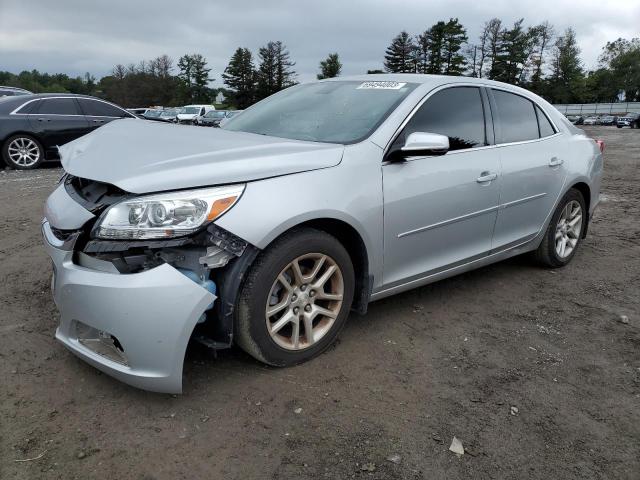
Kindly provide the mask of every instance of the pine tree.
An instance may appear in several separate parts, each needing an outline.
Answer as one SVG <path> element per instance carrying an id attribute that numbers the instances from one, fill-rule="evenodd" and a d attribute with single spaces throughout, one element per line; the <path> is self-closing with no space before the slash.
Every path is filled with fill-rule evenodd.
<path id="1" fill-rule="evenodd" d="M 385 55 L 384 66 L 386 71 L 392 73 L 412 73 L 416 71 L 415 46 L 413 39 L 405 30 L 393 39 L 392 43 L 386 50 Z"/>
<path id="2" fill-rule="evenodd" d="M 461 75 L 466 67 L 466 59 L 461 53 L 462 46 L 467 42 L 468 38 L 466 34 L 466 30 L 463 25 L 459 22 L 457 18 L 452 18 L 445 24 L 442 48 L 443 66 L 442 72 L 446 75 Z"/>
<path id="3" fill-rule="evenodd" d="M 178 76 L 182 84 L 182 92 L 185 100 L 189 102 L 209 102 L 212 95 L 212 91 L 208 86 L 209 82 L 213 80 L 209 76 L 210 69 L 207 66 L 206 59 L 200 54 L 194 54 L 190 55 L 186 54 L 179 59 L 178 66 L 180 72 Z"/>
<path id="4" fill-rule="evenodd" d="M 522 26 L 524 19 L 520 19 L 514 23 L 513 28 L 509 29 L 506 28 L 501 31 L 497 45 L 497 52 L 494 64 L 491 73 L 491 78 L 500 81 L 512 84 L 518 84 L 520 79 L 522 71 L 525 67 L 530 53 L 531 38 L 528 32 L 524 30 Z"/>
<path id="5" fill-rule="evenodd" d="M 259 99 L 265 98 L 270 95 L 295 84 L 295 79 L 296 73 L 291 68 L 296 64 L 290 58 L 288 51 L 281 41 L 271 41 L 264 47 L 260 48 L 259 55 L 261 62 L 257 74 L 257 91 Z"/>
<path id="6" fill-rule="evenodd" d="M 549 95 L 554 102 L 559 103 L 568 103 L 581 101 L 584 88 L 584 73 L 580 56 L 580 50 L 577 44 L 575 32 L 572 28 L 568 28 L 562 36 L 558 37 L 555 43 L 552 62 L 552 71 L 549 81 Z"/>
<path id="7" fill-rule="evenodd" d="M 238 48 L 233 55 L 222 76 L 224 82 L 232 91 L 230 98 L 232 104 L 239 109 L 244 109 L 251 105 L 255 100 L 256 90 L 256 75 L 251 52 L 246 48 Z"/>
<path id="8" fill-rule="evenodd" d="M 432 74 L 442 74 L 446 61 L 444 49 L 445 47 L 446 25 L 444 21 L 439 21 L 426 31 L 427 41 L 430 47 L 430 51 L 429 60 L 427 66 L 427 73 Z"/>
<path id="9" fill-rule="evenodd" d="M 416 58 L 416 72 L 418 73 L 425 74 L 429 73 L 428 69 L 430 57 L 431 46 L 428 34 L 428 29 L 426 31 L 416 37 L 415 60 Z"/>
<path id="10" fill-rule="evenodd" d="M 339 76 L 342 68 L 342 63 L 340 62 L 338 53 L 333 53 L 328 55 L 326 59 L 320 62 L 320 72 L 317 76 L 318 80 L 335 77 Z"/>
<path id="11" fill-rule="evenodd" d="M 534 47 L 533 62 L 532 61 L 533 71 L 529 88 L 536 93 L 541 93 L 542 87 L 543 66 L 545 62 L 548 51 L 548 48 L 555 34 L 553 26 L 548 22 L 542 22 L 544 23 L 531 28 L 530 30 Z"/>

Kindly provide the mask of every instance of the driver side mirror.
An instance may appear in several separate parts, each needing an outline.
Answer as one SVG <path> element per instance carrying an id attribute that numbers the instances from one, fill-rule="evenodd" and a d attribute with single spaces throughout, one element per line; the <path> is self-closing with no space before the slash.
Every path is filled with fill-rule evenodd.
<path id="1" fill-rule="evenodd" d="M 415 132 L 408 135 L 403 146 L 392 153 L 392 160 L 403 160 L 409 157 L 424 156 L 437 156 L 446 154 L 450 147 L 448 136 L 433 133 L 421 132 Z"/>

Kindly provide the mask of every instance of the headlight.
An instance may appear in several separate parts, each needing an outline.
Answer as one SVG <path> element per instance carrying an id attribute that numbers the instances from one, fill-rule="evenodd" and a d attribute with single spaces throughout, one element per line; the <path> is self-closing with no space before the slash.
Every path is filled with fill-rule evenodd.
<path id="1" fill-rule="evenodd" d="M 118 240 L 123 239 L 163 239 L 185 236 L 197 231 L 203 226 L 219 217 L 233 206 L 244 190 L 245 185 L 230 186 L 172 192 L 131 198 L 113 205 L 107 209 L 95 226 L 92 235 L 97 238 Z"/>

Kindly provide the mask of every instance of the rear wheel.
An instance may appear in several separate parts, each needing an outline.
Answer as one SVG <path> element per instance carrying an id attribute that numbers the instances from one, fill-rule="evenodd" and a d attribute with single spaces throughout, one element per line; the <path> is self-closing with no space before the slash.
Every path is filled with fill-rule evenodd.
<path id="1" fill-rule="evenodd" d="M 7 166 L 16 169 L 24 170 L 37 168 L 44 159 L 44 151 L 41 144 L 33 137 L 26 135 L 15 135 L 7 139 L 3 146 L 2 151 L 3 158 Z"/>
<path id="2" fill-rule="evenodd" d="M 584 199 L 581 192 L 575 189 L 571 189 L 565 195 L 560 202 L 550 222 L 544 238 L 535 253 L 537 259 L 541 264 L 553 268 L 562 267 L 569 263 L 575 254 L 582 238 L 587 214 Z"/>
<path id="3" fill-rule="evenodd" d="M 241 292 L 236 315 L 236 340 L 239 346 L 256 359 L 275 366 L 288 366 L 301 363 L 318 355 L 333 343 L 346 320 L 352 303 L 354 288 L 354 271 L 349 255 L 339 241 L 327 233 L 313 229 L 301 229 L 285 234 L 259 256 L 249 274 Z"/>

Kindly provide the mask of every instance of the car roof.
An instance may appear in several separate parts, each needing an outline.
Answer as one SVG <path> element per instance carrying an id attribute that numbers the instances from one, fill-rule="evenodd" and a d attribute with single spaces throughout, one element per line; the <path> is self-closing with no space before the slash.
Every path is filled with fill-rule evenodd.
<path id="1" fill-rule="evenodd" d="M 16 96 L 4 97 L 0 97 L 0 113 L 8 113 L 28 102 L 45 98 L 84 98 L 103 102 L 116 106 L 114 107 L 123 108 L 111 102 L 96 97 L 85 95 L 66 93 L 41 93 L 37 94 L 32 94 Z"/>

